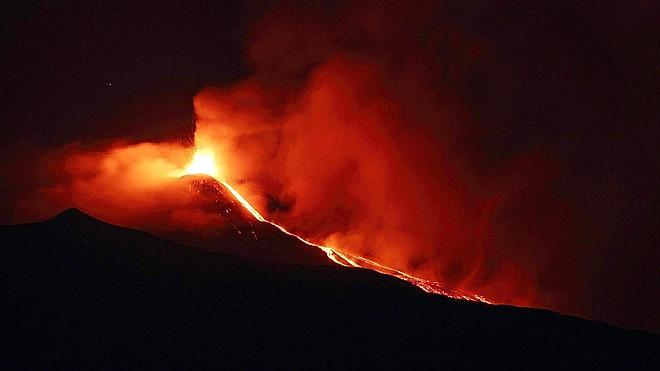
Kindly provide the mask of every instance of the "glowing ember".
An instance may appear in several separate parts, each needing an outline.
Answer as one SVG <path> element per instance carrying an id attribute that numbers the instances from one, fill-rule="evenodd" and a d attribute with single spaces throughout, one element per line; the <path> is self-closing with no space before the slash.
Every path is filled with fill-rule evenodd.
<path id="1" fill-rule="evenodd" d="M 240 193 L 224 180 L 219 177 L 219 173 L 214 153 L 209 150 L 201 150 L 197 149 L 191 162 L 178 176 L 182 176 L 196 174 L 206 174 L 218 180 L 235 198 L 235 199 L 259 221 L 271 224 L 283 232 L 296 238 L 307 245 L 316 247 L 325 252 L 329 259 L 338 264 L 345 267 L 350 267 L 371 269 L 380 273 L 396 277 L 413 284 L 417 286 L 426 292 L 435 294 L 439 294 L 454 298 L 489 303 L 491 303 L 480 295 L 474 295 L 446 287 L 438 282 L 412 276 L 403 272 L 380 264 L 374 261 L 329 247 L 320 245 L 309 241 L 295 234 L 290 232 L 282 226 L 265 219 Z"/>
<path id="2" fill-rule="evenodd" d="M 215 156 L 213 152 L 209 150 L 196 150 L 196 151 L 190 164 L 178 175 L 180 176 L 196 174 L 205 174 L 217 179 L 219 176 L 219 172 L 218 167 L 215 160 Z"/>

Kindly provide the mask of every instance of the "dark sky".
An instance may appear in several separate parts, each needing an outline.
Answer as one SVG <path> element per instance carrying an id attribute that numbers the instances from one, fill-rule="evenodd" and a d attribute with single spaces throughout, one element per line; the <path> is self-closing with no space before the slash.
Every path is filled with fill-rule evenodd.
<path id="1" fill-rule="evenodd" d="M 0 152 L 3 176 L 0 185 L 3 190 L 0 200 L 1 222 L 10 222 L 12 205 L 19 194 L 30 189 L 35 176 L 5 176 L 5 174 L 30 173 L 33 169 L 22 162 L 26 158 L 33 158 L 46 151 L 74 141 L 92 141 L 122 137 L 137 141 L 170 139 L 190 135 L 193 121 L 192 98 L 199 89 L 211 84 L 227 84 L 242 78 L 246 72 L 242 60 L 244 33 L 249 20 L 255 13 L 242 2 L 185 2 L 167 1 L 141 4 L 133 1 L 100 3 L 43 1 L 19 2 L 11 3 L 3 14 L 1 78 L 3 88 L 0 135 Z"/>
<path id="2" fill-rule="evenodd" d="M 486 155 L 474 168 L 485 172 L 491 163 L 519 152 L 532 150 L 551 154 L 561 174 L 553 183 L 581 214 L 588 215 L 578 234 L 580 239 L 599 248 L 576 253 L 585 264 L 573 267 L 590 277 L 592 294 L 587 298 L 592 316 L 628 326 L 659 330 L 660 220 L 658 183 L 660 132 L 658 96 L 660 73 L 657 8 L 651 1 L 572 2 L 536 1 L 474 1 L 446 1 L 441 15 L 433 22 L 447 22 L 487 47 L 489 58 L 459 81 L 448 84 L 465 103 L 481 134 L 474 139 Z M 189 135 L 193 119 L 192 96 L 206 85 L 228 85 L 244 78 L 253 71 L 244 60 L 246 37 L 254 21 L 271 10 L 271 2 L 259 1 L 112 2 L 14 2 L 3 11 L 1 81 L 3 87 L 0 135 L 1 181 L 0 222 L 10 222 L 14 200 L 29 189 L 35 175 L 27 160 L 45 151 L 77 140 L 90 141 L 122 137 L 134 140 L 161 140 Z M 419 37 L 402 28 L 393 38 Z M 612 304 L 598 313 L 596 302 Z M 315 2 L 322 11 L 335 5 Z"/>
<path id="3" fill-rule="evenodd" d="M 211 83 L 226 83 L 241 77 L 243 68 L 241 62 L 243 32 L 246 20 L 241 2 L 159 2 L 149 5 L 141 5 L 134 2 L 116 2 L 93 4 L 82 2 L 61 3 L 44 1 L 35 4 L 15 5 L 3 49 L 3 78 L 6 94 L 3 98 L 7 103 L 5 112 L 16 124 L 3 126 L 3 143 L 23 139 L 49 145 L 81 139 L 95 139 L 106 136 L 151 136 L 168 135 L 183 124 L 173 122 L 187 119 L 191 111 L 191 97 L 195 91 Z M 57 125 L 61 130 L 42 130 Z M 136 125 L 136 120 L 147 123 L 141 126 Z M 80 130 L 92 126 L 95 130 Z"/>

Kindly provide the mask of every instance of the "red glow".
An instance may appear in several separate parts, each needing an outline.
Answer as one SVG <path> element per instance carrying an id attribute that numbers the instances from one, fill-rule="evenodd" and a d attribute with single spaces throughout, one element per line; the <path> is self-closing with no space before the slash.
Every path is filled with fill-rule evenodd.
<path id="1" fill-rule="evenodd" d="M 56 177 L 51 184 L 19 206 L 28 219 L 46 218 L 65 207 L 77 207 L 112 223 L 157 232 L 180 230 L 197 232 L 210 228 L 222 228 L 223 220 L 215 212 L 198 209 L 192 194 L 176 182 L 180 175 L 206 173 L 219 180 L 255 219 L 273 224 L 282 231 L 322 250 L 335 262 L 342 265 L 368 268 L 412 282 L 426 291 L 475 300 L 524 305 L 535 304 L 535 276 L 509 257 L 496 254 L 489 231 L 497 193 L 479 191 L 470 183 L 481 180 L 467 177 L 459 160 L 448 150 L 443 138 L 426 129 L 403 109 L 398 99 L 383 85 L 377 65 L 345 58 L 334 58 L 318 68 L 304 88 L 292 91 L 273 90 L 255 81 L 249 81 L 229 89 L 208 89 L 199 93 L 193 100 L 197 117 L 194 147 L 173 143 L 117 143 L 89 149 L 74 144 L 46 158 Z M 277 200 L 282 206 L 269 211 L 267 195 Z"/>

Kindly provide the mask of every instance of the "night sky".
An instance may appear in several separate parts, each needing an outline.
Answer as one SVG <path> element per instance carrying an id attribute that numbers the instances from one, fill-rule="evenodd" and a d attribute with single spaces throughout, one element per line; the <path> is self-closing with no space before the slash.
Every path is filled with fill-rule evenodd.
<path id="1" fill-rule="evenodd" d="M 432 55 L 410 60 L 433 60 L 434 77 L 424 89 L 442 91 L 440 106 L 460 102 L 460 128 L 451 131 L 449 148 L 461 153 L 465 169 L 475 175 L 515 169 L 517 176 L 503 176 L 505 184 L 532 183 L 535 191 L 515 198 L 500 212 L 517 220 L 503 235 L 544 228 L 548 223 L 568 237 L 543 255 L 562 269 L 544 275 L 544 279 L 581 295 L 553 303 L 555 309 L 624 326 L 660 331 L 660 245 L 659 152 L 660 140 L 658 9 L 652 1 L 573 2 L 537 1 L 446 1 L 429 13 L 427 1 L 413 7 L 405 2 L 361 2 L 356 8 L 342 2 L 286 2 L 253 1 L 117 2 L 42 2 L 17 2 L 3 6 L 1 77 L 3 89 L 0 134 L 0 223 L 18 223 L 16 204 L 48 181 L 35 160 L 73 141 L 90 143 L 122 137 L 130 141 L 157 141 L 191 137 L 194 119 L 193 96 L 206 86 L 230 86 L 251 75 L 287 87 L 304 80 L 326 57 L 313 35 L 297 44 L 280 43 L 285 36 L 262 31 L 292 28 L 303 34 L 330 29 L 341 23 L 345 9 L 364 10 L 371 39 L 342 30 L 331 48 L 352 55 L 367 56 L 388 65 L 406 52 L 401 46 L 439 43 Z M 555 208 L 549 200 L 559 200 L 570 209 L 571 223 L 545 215 Z M 441 40 L 427 39 L 420 24 L 435 29 L 450 29 Z M 522 264 L 537 255 L 524 249 L 519 253 Z M 404 98 L 418 93 L 399 86 L 394 90 Z M 569 287 L 577 275 L 583 281 L 580 291 Z M 425 118 L 422 108 L 407 107 Z M 372 7 L 382 18 L 368 16 Z M 337 21 L 322 22 L 327 15 Z M 526 168 L 535 175 L 525 178 Z M 262 46 L 272 43 L 274 51 Z"/>

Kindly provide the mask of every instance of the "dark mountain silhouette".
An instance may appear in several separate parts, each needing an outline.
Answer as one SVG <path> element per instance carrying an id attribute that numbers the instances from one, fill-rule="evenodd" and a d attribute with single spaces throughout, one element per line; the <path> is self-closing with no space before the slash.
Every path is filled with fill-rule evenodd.
<path id="1" fill-rule="evenodd" d="M 479 304 L 430 295 L 402 281 L 370 271 L 332 266 L 305 266 L 251 262 L 214 252 L 183 246 L 143 232 L 112 226 L 71 208 L 48 221 L 0 227 L 3 333 L 7 344 L 2 348 L 4 368 L 180 368 L 184 367 L 241 368 L 390 368 L 499 367 L 555 368 L 560 367 L 625 368 L 657 367 L 660 348 L 659 336 L 634 330 L 628 330 L 541 310 Z"/>

